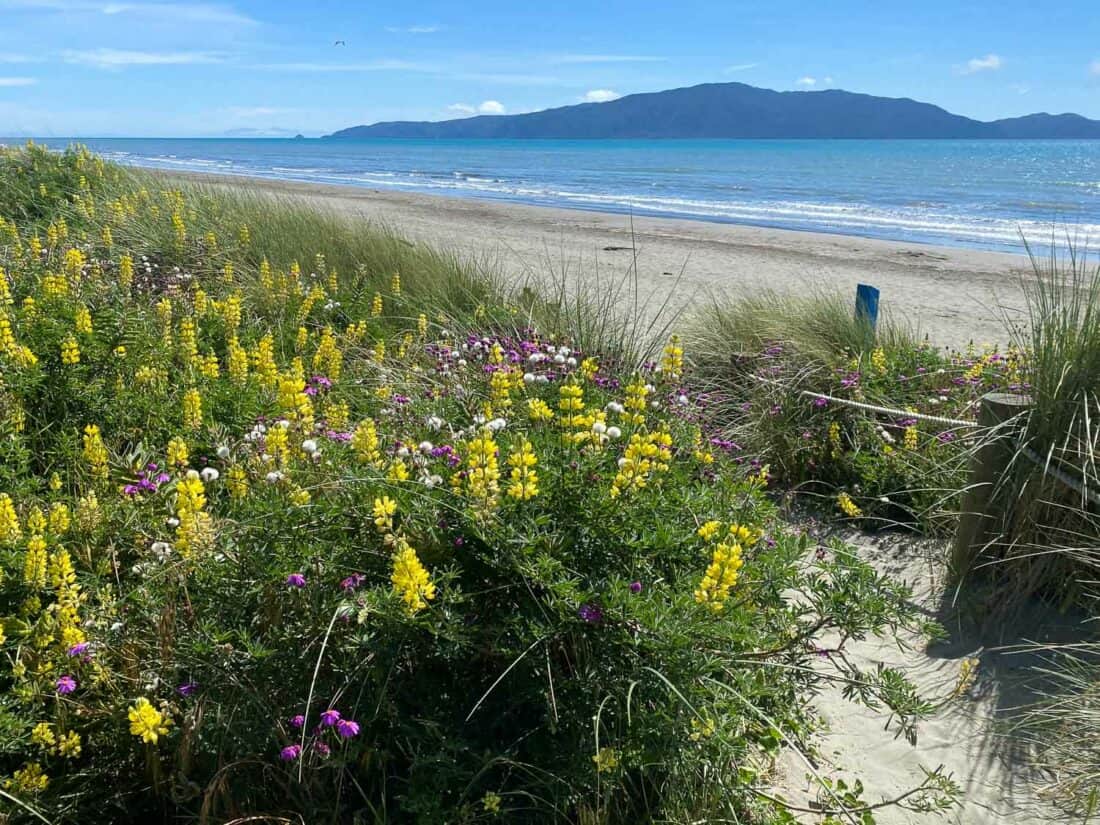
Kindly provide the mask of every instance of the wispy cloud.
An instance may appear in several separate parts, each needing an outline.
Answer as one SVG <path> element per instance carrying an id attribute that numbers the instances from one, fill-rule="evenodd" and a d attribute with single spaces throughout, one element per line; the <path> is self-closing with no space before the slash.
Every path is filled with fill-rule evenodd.
<path id="1" fill-rule="evenodd" d="M 43 10 L 74 13 L 91 13 L 107 15 L 135 15 L 150 20 L 168 22 L 186 22 L 220 24 L 255 24 L 256 20 L 230 6 L 206 3 L 145 3 L 123 2 L 98 2 L 94 0 L 0 0 L 0 8 L 15 9 Z"/>
<path id="2" fill-rule="evenodd" d="M 723 69 L 723 74 L 732 74 L 750 70 L 759 66 L 759 63 L 754 62 L 752 63 L 748 63 L 736 64 L 728 66 Z"/>
<path id="3" fill-rule="evenodd" d="M 61 55 L 66 63 L 87 65 L 102 69 L 119 69 L 131 66 L 179 65 L 200 64 L 212 64 L 224 62 L 224 58 L 215 54 L 203 52 L 157 52 L 122 50 L 102 48 L 88 51 L 66 51 Z"/>
<path id="4" fill-rule="evenodd" d="M 226 107 L 223 111 L 227 114 L 238 119 L 246 119 L 277 116 L 294 113 L 300 110 L 292 108 L 260 105 L 261 106 L 234 106 Z"/>
<path id="5" fill-rule="evenodd" d="M 437 33 L 444 28 L 440 25 L 413 25 L 409 26 L 386 26 L 385 31 L 392 33 L 425 34 Z"/>
<path id="6" fill-rule="evenodd" d="M 514 73 L 458 72 L 446 72 L 447 76 L 455 79 L 505 85 L 517 85 L 546 86 L 561 85 L 561 80 L 555 76 Z"/>
<path id="7" fill-rule="evenodd" d="M 1031 86 L 1026 84 L 1020 83 L 1013 83 L 1015 84 L 1010 84 L 1009 88 L 1016 92 L 1016 93 L 1020 95 L 1024 95 L 1028 94 L 1031 90 Z"/>
<path id="8" fill-rule="evenodd" d="M 320 73 L 357 73 L 394 71 L 436 73 L 441 72 L 438 66 L 397 59 L 380 59 L 373 61 L 354 63 L 328 63 L 300 62 L 265 64 L 255 64 L 250 68 L 273 71 Z"/>
<path id="9" fill-rule="evenodd" d="M 38 81 L 34 78 L 28 77 L 0 77 L 0 88 L 21 87 L 33 85 Z"/>
<path id="10" fill-rule="evenodd" d="M 27 55 L 6 53 L 0 53 L 0 64 L 19 64 L 35 62 L 40 62 L 41 58 L 33 58 Z"/>
<path id="11" fill-rule="evenodd" d="M 797 85 L 805 87 L 814 87 L 818 82 L 816 78 L 811 76 L 804 76 L 795 81 Z"/>
<path id="12" fill-rule="evenodd" d="M 985 56 L 971 59 L 959 70 L 961 74 L 972 74 L 985 71 L 996 71 L 1003 67 L 1004 62 L 1003 58 L 996 54 L 990 53 Z"/>
<path id="13" fill-rule="evenodd" d="M 465 103 L 456 103 L 450 104 L 447 108 L 448 111 L 458 114 L 469 115 L 475 114 L 490 115 L 501 115 L 505 114 L 505 107 L 500 101 L 494 100 L 486 100 L 476 106 Z"/>
<path id="14" fill-rule="evenodd" d="M 585 93 L 581 99 L 585 102 L 594 103 L 600 103 L 612 101 L 617 99 L 622 96 L 618 92 L 608 89 L 594 89 Z"/>
<path id="15" fill-rule="evenodd" d="M 666 62 L 667 58 L 658 56 L 601 54 L 562 54 L 549 57 L 549 62 L 553 64 L 596 64 L 627 63 Z"/>
<path id="16" fill-rule="evenodd" d="M 1088 69 L 1090 75 L 1095 76 L 1100 76 L 1100 59 L 1092 61 L 1089 65 Z"/>

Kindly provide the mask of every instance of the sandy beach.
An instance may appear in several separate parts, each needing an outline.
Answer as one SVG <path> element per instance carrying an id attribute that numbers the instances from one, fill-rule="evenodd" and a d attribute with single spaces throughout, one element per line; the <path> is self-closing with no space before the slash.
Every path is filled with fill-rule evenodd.
<path id="1" fill-rule="evenodd" d="M 172 174 L 216 185 L 247 186 L 274 196 L 291 197 L 391 228 L 412 241 L 435 245 L 463 255 L 496 261 L 508 274 L 518 277 L 566 272 L 567 277 L 592 279 L 597 270 L 603 282 L 629 273 L 636 260 L 640 291 L 654 308 L 670 298 L 670 306 L 679 308 L 723 294 L 735 295 L 763 288 L 799 293 L 828 287 L 854 293 L 856 283 L 869 283 L 881 289 L 883 309 L 915 326 L 937 344 L 957 346 L 1007 341 L 1004 312 L 1018 318 L 1022 305 L 1020 274 L 1028 269 L 1028 259 L 1019 255 L 827 234 L 678 219 L 644 217 L 343 186 L 188 173 Z"/>

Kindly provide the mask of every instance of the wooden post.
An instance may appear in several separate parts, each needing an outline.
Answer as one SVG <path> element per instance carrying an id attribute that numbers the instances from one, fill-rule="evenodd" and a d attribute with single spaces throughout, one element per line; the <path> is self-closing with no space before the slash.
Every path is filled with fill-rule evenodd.
<path id="1" fill-rule="evenodd" d="M 999 513 L 991 512 L 991 501 L 993 492 L 1010 467 L 1015 454 L 1020 415 L 1030 407 L 1031 399 L 1027 396 L 991 392 L 981 398 L 978 422 L 985 431 L 980 444 L 972 456 L 968 484 L 962 498 L 960 519 L 952 551 L 950 570 L 952 581 L 959 582 L 971 570 L 981 550 L 995 537 L 1000 526 Z"/>
<path id="2" fill-rule="evenodd" d="M 855 316 L 856 320 L 867 323 L 872 333 L 876 330 L 877 323 L 880 290 L 872 286 L 864 284 L 858 284 L 856 293 Z"/>

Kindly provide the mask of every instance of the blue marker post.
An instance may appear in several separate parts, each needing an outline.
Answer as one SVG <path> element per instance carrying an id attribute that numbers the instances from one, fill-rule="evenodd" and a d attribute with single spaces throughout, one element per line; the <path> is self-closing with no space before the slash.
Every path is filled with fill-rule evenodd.
<path id="1" fill-rule="evenodd" d="M 872 286 L 864 284 L 858 284 L 856 294 L 855 316 L 856 320 L 866 322 L 873 334 L 877 325 L 879 298 L 879 290 Z"/>

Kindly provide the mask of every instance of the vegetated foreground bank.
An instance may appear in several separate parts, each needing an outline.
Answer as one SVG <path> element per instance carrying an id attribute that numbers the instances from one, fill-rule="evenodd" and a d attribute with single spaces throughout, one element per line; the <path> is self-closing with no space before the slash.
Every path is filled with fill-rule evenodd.
<path id="1" fill-rule="evenodd" d="M 225 821 L 248 816 L 373 821 L 792 821 L 783 801 L 767 791 L 772 759 L 781 750 L 813 747 L 813 693 L 826 682 L 853 686 L 853 699 L 888 707 L 895 731 L 908 735 L 931 708 L 896 669 L 859 669 L 843 656 L 844 641 L 893 631 L 933 632 L 902 587 L 881 576 L 840 542 L 818 547 L 784 529 L 765 493 L 769 472 L 721 436 L 675 338 L 650 357 L 629 325 L 567 300 L 508 290 L 485 271 L 328 215 L 243 194 L 156 188 L 154 178 L 126 174 L 77 149 L 60 156 L 32 147 L 0 155 L 0 365 L 0 618 L 0 803 L 10 821 Z M 862 793 L 821 784 L 822 820 L 871 815 Z M 935 771 L 909 803 L 923 810 L 950 804 L 955 788 Z M 821 658 L 823 636 L 842 640 Z"/>

